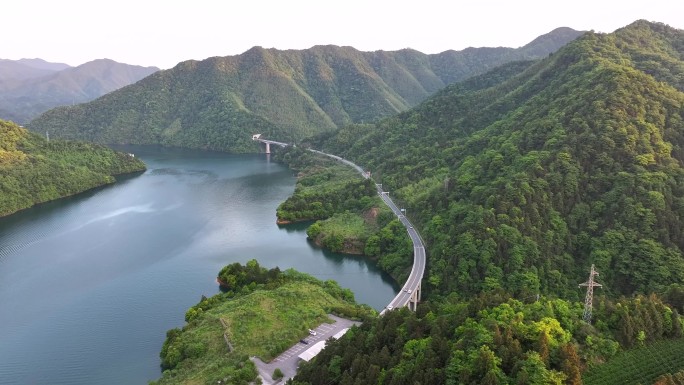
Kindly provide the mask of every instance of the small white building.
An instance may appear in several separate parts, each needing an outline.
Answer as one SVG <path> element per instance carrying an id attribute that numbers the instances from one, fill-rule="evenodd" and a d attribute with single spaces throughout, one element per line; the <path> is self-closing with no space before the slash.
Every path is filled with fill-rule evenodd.
<path id="1" fill-rule="evenodd" d="M 326 341 L 319 341 L 308 349 L 301 353 L 298 357 L 303 360 L 308 362 L 323 350 L 326 345 Z M 350 328 L 344 328 L 334 335 L 333 334 L 333 338 L 337 340 L 343 336 Z"/>
<path id="2" fill-rule="evenodd" d="M 311 347 L 299 355 L 298 357 L 303 360 L 308 362 L 318 354 L 319 354 L 321 350 L 325 347 L 326 343 L 325 341 L 319 341 Z"/>
<path id="3" fill-rule="evenodd" d="M 257 140 L 263 135 L 261 134 L 255 134 L 252 136 L 252 140 Z"/>
<path id="4" fill-rule="evenodd" d="M 337 333 L 334 336 L 333 334 L 333 338 L 337 340 L 338 339 L 342 337 L 349 329 L 350 328 L 345 328 L 343 329 L 342 329 Z"/>

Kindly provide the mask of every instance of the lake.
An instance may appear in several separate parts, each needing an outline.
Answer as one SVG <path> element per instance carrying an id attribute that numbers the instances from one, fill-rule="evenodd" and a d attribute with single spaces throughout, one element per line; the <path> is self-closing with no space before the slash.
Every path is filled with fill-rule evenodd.
<path id="1" fill-rule="evenodd" d="M 167 329 L 184 325 L 184 312 L 202 297 L 219 293 L 215 278 L 223 265 L 256 259 L 265 267 L 295 268 L 324 280 L 333 279 L 354 291 L 357 301 L 381 310 L 399 290 L 389 277 L 364 258 L 325 252 L 306 241 L 305 225 L 277 226 L 275 210 L 294 190 L 295 178 L 291 170 L 270 160 L 266 154 L 240 155 L 156 147 L 125 147 L 125 151 L 134 153 L 147 164 L 148 170 L 142 174 L 120 178 L 116 184 L 40 206 L 0 219 L 0 384 L 143 384 L 160 377 L 159 354 Z"/>

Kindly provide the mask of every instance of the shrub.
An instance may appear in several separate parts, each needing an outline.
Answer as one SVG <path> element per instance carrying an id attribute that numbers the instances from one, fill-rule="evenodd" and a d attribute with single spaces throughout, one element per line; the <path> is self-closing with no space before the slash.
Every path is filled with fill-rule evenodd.
<path id="1" fill-rule="evenodd" d="M 274 380 L 278 380 L 283 378 L 285 376 L 280 368 L 276 368 L 273 373 L 272 377 Z"/>

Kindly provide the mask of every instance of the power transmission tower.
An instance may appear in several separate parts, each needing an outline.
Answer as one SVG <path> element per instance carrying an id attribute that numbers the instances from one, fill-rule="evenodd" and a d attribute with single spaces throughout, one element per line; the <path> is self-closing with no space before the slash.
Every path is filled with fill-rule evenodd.
<path id="1" fill-rule="evenodd" d="M 585 299 L 585 303 L 583 316 L 584 322 L 591 323 L 593 303 L 593 287 L 602 287 L 602 285 L 594 281 L 594 277 L 599 275 L 598 271 L 595 270 L 594 264 L 592 264 L 589 278 L 587 282 L 579 284 L 579 287 L 585 286 L 587 287 L 587 291 Z"/>

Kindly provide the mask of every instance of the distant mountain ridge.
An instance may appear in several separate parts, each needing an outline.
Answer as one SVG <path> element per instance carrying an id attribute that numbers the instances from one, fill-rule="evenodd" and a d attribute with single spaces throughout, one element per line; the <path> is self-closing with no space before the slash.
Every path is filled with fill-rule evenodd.
<path id="1" fill-rule="evenodd" d="M 155 67 L 144 67 L 118 63 L 109 59 L 100 59 L 85 63 L 76 67 L 71 67 L 63 63 L 52 63 L 39 59 L 23 59 L 15 61 L 2 59 L 0 63 L 0 118 L 11 120 L 20 123 L 25 123 L 41 113 L 57 106 L 86 102 L 139 80 L 150 74 L 159 70 Z"/>
<path id="2" fill-rule="evenodd" d="M 544 57 L 583 33 L 563 28 L 550 32 L 549 36 L 520 48 L 469 48 L 461 52 L 450 51 L 430 56 L 413 50 L 362 52 L 351 47 L 317 46 L 304 50 L 280 50 L 255 47 L 240 55 L 182 62 L 172 69 L 158 72 L 129 87 L 111 93 L 90 103 L 51 110 L 31 122 L 29 126 L 38 131 L 48 130 L 56 136 L 111 143 L 159 144 L 240 152 L 250 152 L 256 149 L 250 135 L 258 132 L 285 140 L 297 140 L 315 133 L 334 129 L 356 122 L 369 122 L 407 110 L 446 85 L 486 71 L 506 62 Z"/>
<path id="3" fill-rule="evenodd" d="M 37 58 L 30 59 L 24 58 L 18 60 L 4 59 L 0 59 L 0 92 L 3 92 L 14 87 L 20 86 L 23 81 L 44 77 L 66 69 L 73 68 L 69 65 L 64 63 L 58 63 L 50 62 Z"/>
<path id="4" fill-rule="evenodd" d="M 73 67 L 65 63 L 49 62 L 45 60 L 38 58 L 34 58 L 30 59 L 28 58 L 24 58 L 16 61 L 17 62 L 33 68 L 54 71 L 60 71 L 69 68 Z"/>

